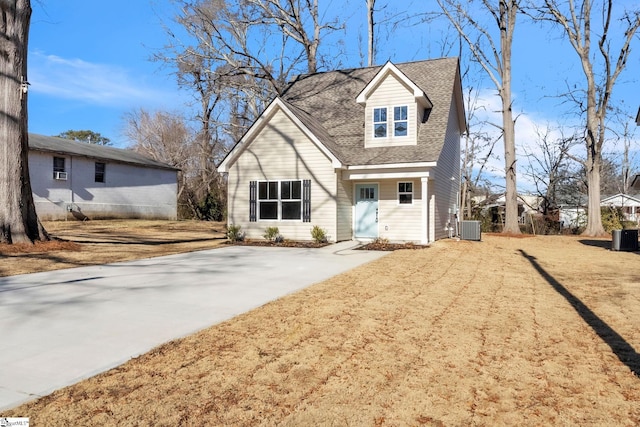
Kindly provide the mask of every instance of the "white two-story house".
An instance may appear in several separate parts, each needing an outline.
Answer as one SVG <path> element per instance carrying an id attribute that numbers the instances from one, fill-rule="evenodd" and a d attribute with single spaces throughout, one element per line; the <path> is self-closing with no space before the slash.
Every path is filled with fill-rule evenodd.
<path id="1" fill-rule="evenodd" d="M 449 235 L 455 224 L 458 205 L 460 174 L 460 139 L 466 128 L 459 64 L 456 57 L 399 64 L 387 63 L 383 66 L 334 71 L 301 76 L 291 83 L 282 96 L 275 99 L 224 159 L 217 170 L 228 174 L 228 223 L 241 226 L 248 238 L 260 238 L 267 227 L 276 226 L 285 239 L 311 240 L 310 229 L 316 225 L 326 230 L 331 241 L 385 239 L 394 242 L 412 242 L 426 244 Z"/>

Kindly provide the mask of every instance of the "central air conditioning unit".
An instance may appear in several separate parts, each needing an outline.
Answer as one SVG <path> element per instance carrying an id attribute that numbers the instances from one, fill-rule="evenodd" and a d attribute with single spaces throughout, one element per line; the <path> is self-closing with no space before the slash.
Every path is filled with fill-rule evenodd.
<path id="1" fill-rule="evenodd" d="M 460 236 L 462 240 L 468 240 L 481 241 L 481 226 L 480 221 L 461 221 L 461 234 Z"/>
<path id="2" fill-rule="evenodd" d="M 639 247 L 638 236 L 638 229 L 624 229 L 622 230 L 612 230 L 612 239 L 611 250 L 618 251 L 637 251 Z"/>
<path id="3" fill-rule="evenodd" d="M 54 172 L 54 178 L 55 180 L 59 180 L 66 181 L 67 179 L 67 172 Z"/>

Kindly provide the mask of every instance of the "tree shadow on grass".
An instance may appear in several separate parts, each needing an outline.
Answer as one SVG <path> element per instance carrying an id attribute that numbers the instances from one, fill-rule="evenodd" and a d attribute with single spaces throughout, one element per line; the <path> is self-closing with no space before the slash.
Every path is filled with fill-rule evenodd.
<path id="1" fill-rule="evenodd" d="M 535 257 L 527 254 L 524 250 L 519 250 L 524 258 L 525 257 L 545 280 L 562 296 L 569 302 L 574 309 L 582 318 L 611 349 L 621 362 L 628 366 L 632 372 L 636 377 L 640 377 L 640 356 L 634 348 L 620 335 L 579 299 L 574 295 L 544 269 L 540 265 Z"/>
<path id="2" fill-rule="evenodd" d="M 582 239 L 578 241 L 584 245 L 596 247 L 609 250 L 612 246 L 612 242 L 609 240 L 605 240 L 599 239 L 601 240 L 593 239 Z"/>

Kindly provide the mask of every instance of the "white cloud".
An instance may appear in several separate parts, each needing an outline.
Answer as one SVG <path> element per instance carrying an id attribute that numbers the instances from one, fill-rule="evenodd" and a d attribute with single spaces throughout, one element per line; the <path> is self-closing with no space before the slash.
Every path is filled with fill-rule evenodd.
<path id="1" fill-rule="evenodd" d="M 153 105 L 166 103 L 168 98 L 177 99 L 177 91 L 159 88 L 148 81 L 148 76 L 143 75 L 135 76 L 131 71 L 118 66 L 88 62 L 81 59 L 68 59 L 53 55 L 47 55 L 40 52 L 31 52 L 29 58 L 29 78 L 31 91 L 59 98 L 82 101 L 87 103 L 105 106 Z"/>

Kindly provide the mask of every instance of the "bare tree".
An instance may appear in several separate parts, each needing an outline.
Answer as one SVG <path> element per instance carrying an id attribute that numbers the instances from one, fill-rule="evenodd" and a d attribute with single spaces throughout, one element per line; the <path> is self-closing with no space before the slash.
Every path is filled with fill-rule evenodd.
<path id="1" fill-rule="evenodd" d="M 479 118 L 479 114 L 483 107 L 479 102 L 477 89 L 469 86 L 465 96 L 465 104 L 467 104 L 469 129 L 464 138 L 464 147 L 462 151 L 462 178 L 461 199 L 460 203 L 463 210 L 463 217 L 472 218 L 472 211 L 471 196 L 480 188 L 480 184 L 488 162 L 493 158 L 495 146 L 498 140 L 485 130 L 486 122 Z"/>
<path id="2" fill-rule="evenodd" d="M 366 0 L 367 8 L 368 34 L 367 44 L 368 48 L 368 66 L 373 66 L 375 63 L 375 28 L 374 13 L 376 0 Z"/>
<path id="3" fill-rule="evenodd" d="M 599 236 L 605 234 L 600 213 L 602 152 L 606 138 L 607 126 L 606 119 L 613 89 L 620 74 L 625 68 L 631 48 L 631 42 L 640 27 L 640 10 L 626 11 L 622 14 L 619 25 L 612 22 L 613 16 L 613 0 L 602 0 L 600 14 L 593 11 L 594 3 L 590 0 L 585 0 L 577 3 L 573 0 L 560 1 L 552 0 L 544 0 L 544 6 L 534 8 L 538 11 L 537 19 L 550 22 L 561 28 L 578 57 L 585 79 L 581 94 L 569 94 L 580 106 L 587 105 L 582 109 L 586 116 L 584 127 L 584 140 L 586 151 L 586 159 L 584 165 L 586 170 L 588 187 L 588 205 L 587 226 L 583 234 L 589 236 Z M 611 47 L 612 39 L 621 44 L 616 50 Z M 616 41 L 613 33 L 617 28 L 622 36 Z M 592 41 L 597 42 L 597 52 L 592 52 Z M 602 27 L 592 33 L 592 27 L 602 23 Z M 595 16 L 601 17 L 601 22 Z"/>
<path id="4" fill-rule="evenodd" d="M 27 96 L 28 85 L 27 78 L 27 53 L 28 37 L 32 8 L 29 0 L 0 1 L 0 169 L 0 243 L 32 243 L 38 240 L 48 240 L 47 233 L 38 221 L 30 181 L 28 163 Z"/>
<path id="5" fill-rule="evenodd" d="M 167 112 L 159 111 L 152 113 L 142 109 L 128 113 L 125 117 L 125 135 L 131 143 L 130 148 L 153 159 L 169 164 L 180 169 L 179 175 L 178 199 L 181 217 L 213 219 L 217 220 L 222 219 L 209 212 L 204 212 L 204 204 L 214 201 L 219 208 L 218 214 L 222 214 L 225 198 L 225 189 L 224 184 L 220 176 L 212 171 L 202 174 L 200 159 L 201 155 L 200 132 L 188 126 L 186 119 L 180 115 Z"/>
<path id="6" fill-rule="evenodd" d="M 542 208 L 545 215 L 549 214 L 550 210 L 556 209 L 559 205 L 564 192 L 564 186 L 567 181 L 567 174 L 571 170 L 569 166 L 573 159 L 570 153 L 571 148 L 575 146 L 578 140 L 576 135 L 565 135 L 564 129 L 560 129 L 556 132 L 548 126 L 542 129 L 536 128 L 537 139 L 535 147 L 523 147 L 524 154 L 529 160 L 525 174 L 529 176 L 535 186 L 537 194 L 543 199 Z"/>
<path id="7" fill-rule="evenodd" d="M 505 175 L 505 220 L 503 232 L 519 234 L 518 209 L 516 174 L 515 129 L 512 108 L 511 73 L 512 43 L 520 0 L 499 0 L 497 6 L 487 0 L 476 1 L 436 0 L 444 14 L 468 46 L 473 57 L 480 65 L 494 84 L 501 100 L 502 108 L 502 122 L 501 129 L 504 145 Z M 489 24 L 482 23 L 478 18 L 478 14 L 483 11 L 487 12 L 498 31 L 498 36 L 493 36 Z"/>

